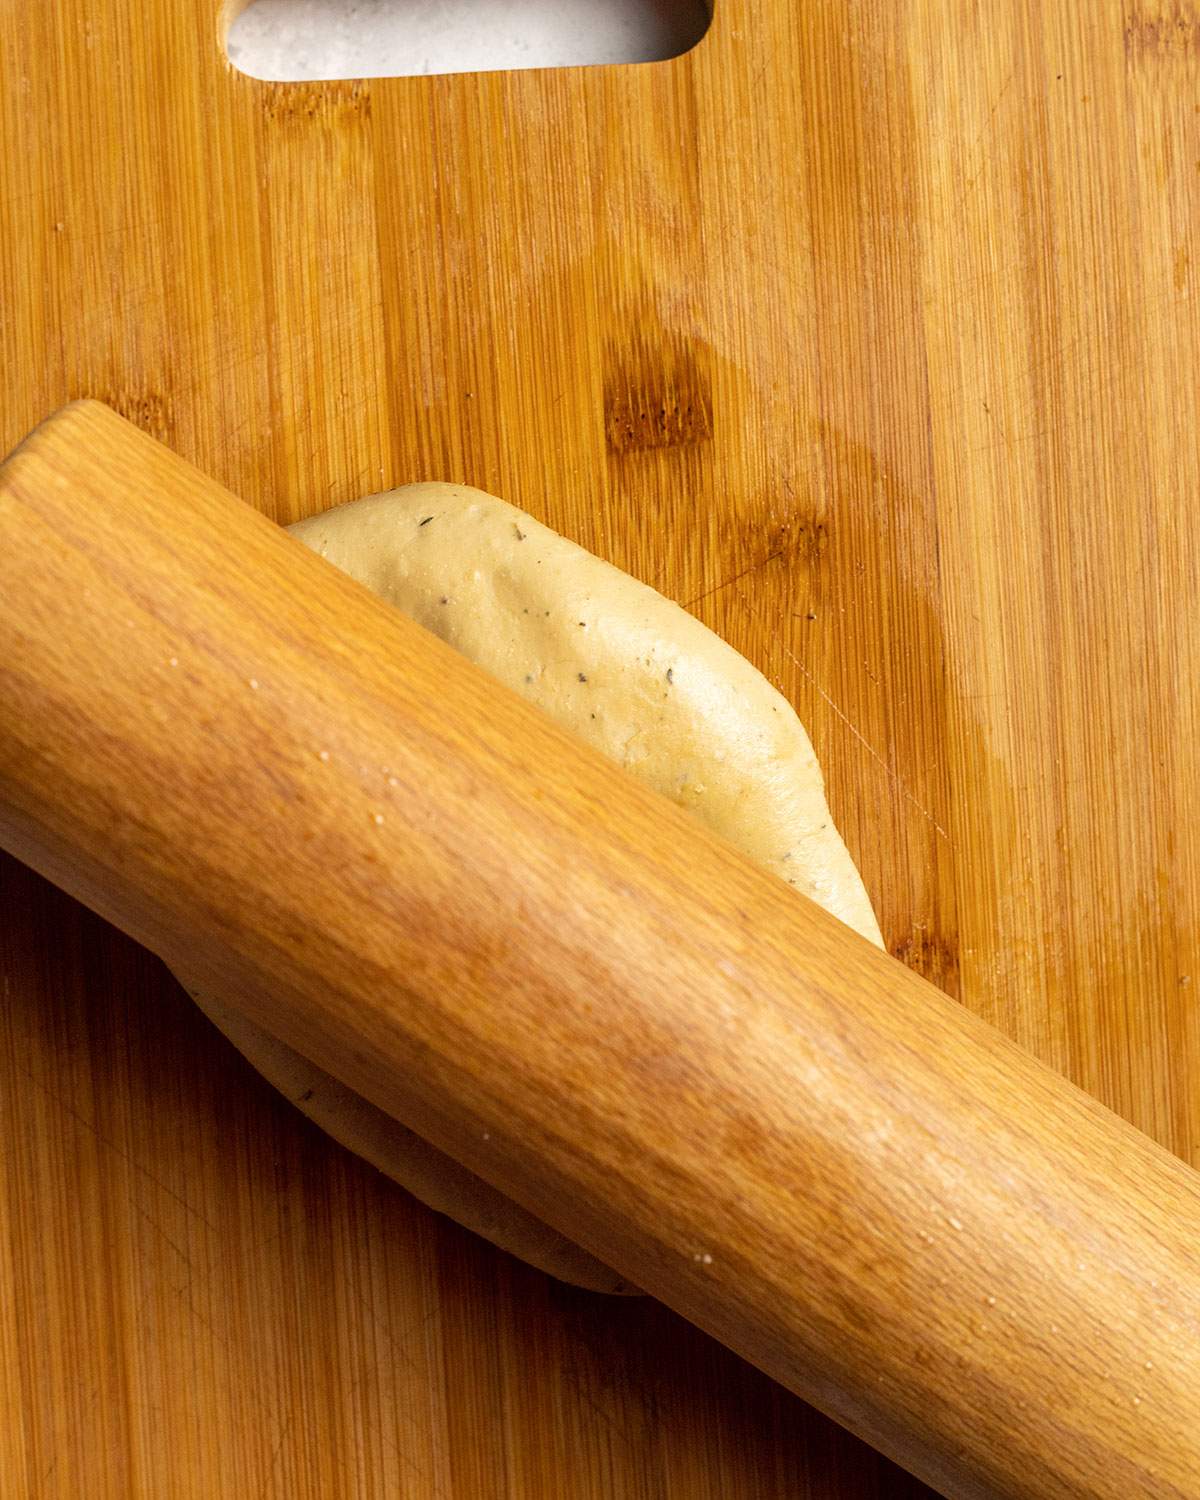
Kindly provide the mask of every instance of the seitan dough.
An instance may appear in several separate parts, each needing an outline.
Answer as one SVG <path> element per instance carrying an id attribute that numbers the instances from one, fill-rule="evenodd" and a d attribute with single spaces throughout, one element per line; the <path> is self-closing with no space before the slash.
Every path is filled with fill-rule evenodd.
<path id="1" fill-rule="evenodd" d="M 748 661 L 676 604 L 484 491 L 428 482 L 340 506 L 290 528 L 298 539 L 463 653 L 560 723 L 877 944 L 882 940 L 866 892 L 829 814 L 822 777 L 807 733 L 789 704 Z M 234 1012 L 193 991 L 198 1003 L 261 1073 L 322 1128 L 434 1208 L 554 1276 L 597 1290 L 629 1291 L 614 1272 L 314 1065 Z"/>

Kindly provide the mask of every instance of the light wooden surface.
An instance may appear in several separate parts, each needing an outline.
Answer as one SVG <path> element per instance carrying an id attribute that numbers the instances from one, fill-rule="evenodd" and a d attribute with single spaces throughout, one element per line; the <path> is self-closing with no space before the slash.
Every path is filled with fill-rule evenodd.
<path id="1" fill-rule="evenodd" d="M 73 395 L 100 395 L 280 520 L 407 478 L 456 477 L 497 491 L 690 605 L 777 680 L 806 717 L 828 769 L 833 804 L 877 901 L 892 950 L 1187 1159 L 1200 1152 L 1196 1089 L 1196 440 L 1197 17 L 1180 5 L 724 2 L 697 52 L 650 68 L 289 88 L 240 79 L 222 63 L 212 3 L 93 4 L 0 8 L 2 444 Z M 23 871 L 5 865 L 1 1356 L 4 1463 L 32 1495 L 648 1495 L 903 1495 L 907 1481 L 654 1306 L 617 1306 L 555 1289 L 432 1220 L 289 1116 L 210 1033 L 151 961 Z"/>

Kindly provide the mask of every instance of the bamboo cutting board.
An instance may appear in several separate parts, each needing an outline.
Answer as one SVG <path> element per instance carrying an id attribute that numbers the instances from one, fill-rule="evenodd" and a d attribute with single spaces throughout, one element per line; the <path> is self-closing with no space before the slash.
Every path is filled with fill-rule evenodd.
<path id="1" fill-rule="evenodd" d="M 1200 1160 L 1197 897 L 1198 324 L 1192 262 L 1200 185 L 1200 11 L 1181 1 L 720 0 L 709 37 L 682 60 L 646 66 L 310 86 L 263 85 L 229 69 L 216 0 L 64 0 L 52 8 L 0 0 L 0 445 L 76 395 L 99 396 L 281 521 L 414 477 L 460 479 L 502 494 L 686 604 L 761 666 L 801 710 L 828 770 L 833 808 L 874 894 L 891 950 L 1187 1159 Z M 6 1496 L 74 1497 L 647 1497 L 910 1496 L 921 1489 L 654 1303 L 602 1300 L 549 1282 L 431 1215 L 317 1134 L 230 1052 L 151 957 L 10 861 L 0 862 L 0 1175 L 0 1467 Z"/>

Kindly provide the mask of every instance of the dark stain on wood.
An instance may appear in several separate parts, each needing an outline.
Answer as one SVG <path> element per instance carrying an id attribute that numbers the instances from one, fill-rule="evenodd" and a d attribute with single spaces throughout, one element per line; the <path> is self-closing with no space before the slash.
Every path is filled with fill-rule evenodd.
<path id="1" fill-rule="evenodd" d="M 1194 5 L 1183 0 L 1174 3 L 1136 8 L 1127 20 L 1124 31 L 1124 43 L 1127 56 L 1131 58 L 1159 58 L 1193 56 L 1200 52 L 1200 13 Z"/>
<path id="2" fill-rule="evenodd" d="M 959 962 L 957 945 L 940 933 L 925 926 L 914 926 L 908 935 L 889 948 L 893 956 L 950 995 L 957 995 L 959 991 Z"/>
<path id="3" fill-rule="evenodd" d="M 714 432 L 708 347 L 679 335 L 658 333 L 653 337 L 638 336 L 628 344 L 611 346 L 607 355 L 604 394 L 606 443 L 611 453 L 620 454 L 675 448 L 686 448 L 709 442 Z"/>
<path id="4" fill-rule="evenodd" d="M 265 118 L 279 124 L 324 125 L 330 127 L 342 127 L 355 121 L 369 119 L 371 112 L 371 92 L 368 82 L 361 80 L 274 83 L 247 79 L 248 83 L 260 91 L 260 105 Z"/>
<path id="5" fill-rule="evenodd" d="M 174 415 L 170 398 L 163 392 L 152 387 L 141 388 L 134 386 L 118 388 L 107 387 L 97 388 L 86 387 L 72 392 L 71 399 L 96 399 L 106 404 L 143 431 L 161 441 L 169 441 L 174 429 Z"/>

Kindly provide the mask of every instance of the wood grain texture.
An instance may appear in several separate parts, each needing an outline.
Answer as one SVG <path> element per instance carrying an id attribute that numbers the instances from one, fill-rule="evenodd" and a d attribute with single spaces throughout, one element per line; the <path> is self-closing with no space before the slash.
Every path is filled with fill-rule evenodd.
<path id="1" fill-rule="evenodd" d="M 170 967 L 316 1063 L 575 1243 L 948 1494 L 966 1500 L 1121 1500 L 1148 1487 L 1165 1500 L 1200 1500 L 1200 1175 L 710 831 L 104 406 L 83 401 L 45 423 L 0 469 L 0 844 L 161 956 Z"/>
<path id="2" fill-rule="evenodd" d="M 294 87 L 252 83 L 223 62 L 215 3 L 0 5 L 1 446 L 72 396 L 99 395 L 280 520 L 408 478 L 458 478 L 499 492 L 689 605 L 765 670 L 800 708 L 827 767 L 834 809 L 877 901 L 892 950 L 1188 1160 L 1200 1159 L 1197 1076 L 1196 443 L 1197 11 L 1181 3 L 722 0 L 706 42 L 682 60 L 648 67 Z M 579 1303 L 459 1238 L 292 1121 L 128 944 L 20 870 L 5 868 L 3 1082 L 6 1196 L 0 1329 L 4 1377 L 30 1421 L 4 1424 L 5 1466 L 32 1494 L 501 1495 L 902 1495 L 904 1480 L 665 1314 Z"/>

